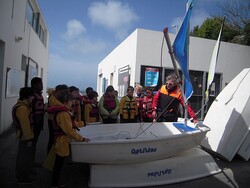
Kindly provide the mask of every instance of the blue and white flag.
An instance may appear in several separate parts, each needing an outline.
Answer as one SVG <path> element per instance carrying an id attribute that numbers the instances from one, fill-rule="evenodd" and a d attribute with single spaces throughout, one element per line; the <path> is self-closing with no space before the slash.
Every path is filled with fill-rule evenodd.
<path id="1" fill-rule="evenodd" d="M 192 10 L 193 4 L 193 0 L 189 0 L 188 4 L 189 6 L 184 19 L 173 44 L 173 51 L 176 59 L 179 64 L 183 74 L 185 77 L 185 94 L 186 100 L 190 98 L 193 92 L 193 89 L 192 84 L 189 75 L 188 56 L 187 51 L 188 47 L 189 27 L 189 22 Z"/>

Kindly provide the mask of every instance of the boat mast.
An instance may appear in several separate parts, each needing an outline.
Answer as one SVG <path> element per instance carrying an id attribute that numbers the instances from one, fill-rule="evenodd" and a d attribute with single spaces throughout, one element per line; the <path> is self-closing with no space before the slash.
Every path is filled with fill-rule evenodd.
<path id="1" fill-rule="evenodd" d="M 184 105 L 185 111 L 184 122 L 186 126 L 187 124 L 187 101 L 184 93 L 183 88 L 180 83 L 180 75 L 178 70 L 176 61 L 175 59 L 173 50 L 171 42 L 169 37 L 168 28 L 165 28 L 163 31 L 166 42 L 169 50 L 169 55 L 170 53 L 171 60 L 173 64 L 174 70 L 178 78 L 177 84 L 181 91 L 183 100 L 184 100 Z"/>

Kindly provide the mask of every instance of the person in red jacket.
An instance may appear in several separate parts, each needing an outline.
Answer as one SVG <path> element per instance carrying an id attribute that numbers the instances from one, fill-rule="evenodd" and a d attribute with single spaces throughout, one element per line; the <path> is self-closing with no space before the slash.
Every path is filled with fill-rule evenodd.
<path id="1" fill-rule="evenodd" d="M 146 93 L 147 94 L 143 97 L 142 102 L 142 114 L 143 122 L 152 122 L 153 120 L 152 112 L 153 112 L 152 106 L 154 97 L 152 88 L 149 88 L 149 87 L 145 89 Z"/>
<path id="2" fill-rule="evenodd" d="M 180 103 L 183 107 L 184 105 L 184 101 L 182 97 L 181 89 L 178 87 L 177 82 L 178 84 L 178 79 L 175 73 L 171 73 L 166 79 L 166 85 L 163 85 L 158 91 L 154 97 L 152 108 L 153 108 L 153 112 L 152 114 L 154 121 L 163 122 L 176 122 L 178 118 Z M 194 123 L 197 123 L 197 119 L 194 112 L 189 104 L 188 106 L 187 104 L 187 109 L 190 116 L 192 118 Z"/>

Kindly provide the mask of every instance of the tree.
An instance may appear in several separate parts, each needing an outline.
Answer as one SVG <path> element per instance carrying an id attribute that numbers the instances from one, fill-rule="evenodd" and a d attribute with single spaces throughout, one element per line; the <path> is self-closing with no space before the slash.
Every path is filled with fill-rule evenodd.
<path id="1" fill-rule="evenodd" d="M 217 40 L 218 36 L 221 26 L 223 20 L 224 19 L 219 17 L 215 17 L 211 19 L 207 18 L 199 28 L 199 26 L 195 26 L 190 35 L 193 36 L 204 38 Z M 236 36 L 240 34 L 240 31 L 232 26 L 228 24 L 225 21 L 223 31 L 221 38 L 222 41 L 228 42 L 232 42 L 235 36 Z"/>
<path id="2" fill-rule="evenodd" d="M 205 38 L 212 39 L 216 40 L 218 36 L 222 21 L 222 17 L 226 18 L 221 39 L 222 41 L 240 44 L 246 45 L 250 45 L 250 0 L 226 0 L 228 1 L 224 1 L 224 3 L 219 5 L 222 11 L 222 14 L 211 18 L 206 19 L 200 27 L 199 26 L 195 26 L 190 35 L 193 36 Z"/>
<path id="3" fill-rule="evenodd" d="M 228 0 L 223 3 L 224 4 L 219 5 L 219 6 L 222 11 L 222 15 L 225 17 L 226 17 L 228 23 L 234 27 L 240 30 L 244 29 L 249 22 L 250 20 L 250 1 L 248 0 Z"/>

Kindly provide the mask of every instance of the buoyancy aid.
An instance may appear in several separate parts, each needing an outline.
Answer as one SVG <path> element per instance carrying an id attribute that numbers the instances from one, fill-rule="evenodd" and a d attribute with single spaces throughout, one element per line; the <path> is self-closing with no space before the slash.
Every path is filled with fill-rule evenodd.
<path id="1" fill-rule="evenodd" d="M 16 132 L 18 136 L 19 140 L 20 138 L 21 140 L 23 133 L 19 119 L 17 117 L 16 112 L 19 107 L 23 105 L 20 104 L 17 104 L 13 106 L 12 111 L 12 117 L 13 121 L 12 124 L 16 130 Z M 31 113 L 29 117 L 30 123 L 31 129 L 32 127 L 32 120 Z"/>
<path id="2" fill-rule="evenodd" d="M 75 119 L 73 115 L 66 106 L 50 106 L 52 107 L 48 107 L 47 110 L 48 113 L 52 113 L 53 115 L 53 119 L 52 123 L 53 125 L 54 141 L 55 142 L 58 137 L 66 134 L 64 132 L 58 124 L 56 118 L 57 114 L 60 112 L 67 112 L 71 117 L 72 124 L 72 128 L 75 129 L 79 130 L 80 129 L 76 126 L 75 121 Z"/>
<path id="3" fill-rule="evenodd" d="M 142 113 L 143 117 L 146 117 L 151 118 L 152 116 L 152 111 L 153 111 L 152 109 L 153 97 L 149 97 L 151 98 L 145 96 L 142 101 Z"/>
<path id="4" fill-rule="evenodd" d="M 169 113 L 178 115 L 177 114 L 179 113 L 179 100 L 178 100 L 181 96 L 181 92 L 179 88 L 177 88 L 171 92 L 168 92 L 167 88 L 166 90 L 166 85 L 163 85 L 160 90 L 160 94 L 158 106 L 158 113 L 164 112 L 162 111 L 167 107 L 166 111 Z"/>
<path id="5" fill-rule="evenodd" d="M 112 112 L 116 107 L 116 103 L 115 96 L 111 95 L 113 96 L 106 95 L 105 93 L 104 98 L 104 103 L 103 101 L 104 104 L 103 105 L 105 109 L 109 112 Z"/>
<path id="6" fill-rule="evenodd" d="M 44 98 L 43 98 L 42 94 L 37 94 L 39 93 L 34 92 L 34 98 L 32 102 L 32 114 L 33 116 L 42 114 L 42 116 L 45 112 Z"/>
<path id="7" fill-rule="evenodd" d="M 135 97 L 137 104 L 138 108 L 141 108 L 142 102 L 144 97 Z"/>
<path id="8" fill-rule="evenodd" d="M 77 121 L 78 118 L 78 111 L 80 107 L 80 101 L 77 99 L 75 99 L 72 104 L 72 111 L 73 115 Z"/>
<path id="9" fill-rule="evenodd" d="M 98 103 L 91 103 L 92 109 L 89 114 L 90 117 L 97 117 L 95 118 L 99 119 L 99 107 Z"/>
<path id="10" fill-rule="evenodd" d="M 122 118 L 125 119 L 135 119 L 136 113 L 136 109 L 137 103 L 135 99 L 136 98 L 129 98 L 128 96 L 124 96 L 122 99 L 122 100 L 126 100 L 126 101 L 123 107 L 122 112 Z"/>

